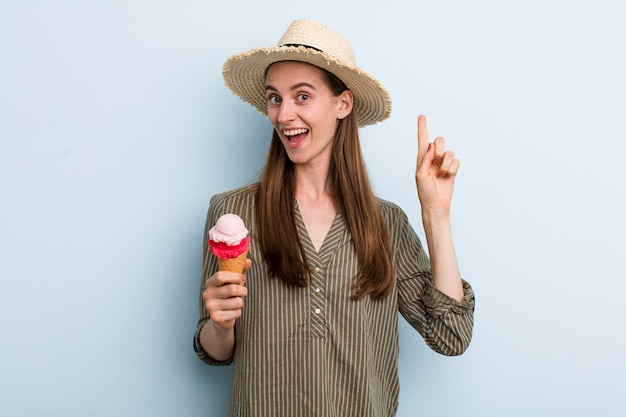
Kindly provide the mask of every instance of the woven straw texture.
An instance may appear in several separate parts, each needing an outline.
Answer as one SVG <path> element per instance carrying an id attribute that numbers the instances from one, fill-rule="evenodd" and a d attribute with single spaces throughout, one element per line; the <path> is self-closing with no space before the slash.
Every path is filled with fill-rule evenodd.
<path id="1" fill-rule="evenodd" d="M 298 19 L 291 24 L 277 45 L 269 48 L 256 48 L 229 58 L 223 66 L 223 74 L 226 85 L 242 100 L 249 103 L 263 114 L 267 114 L 267 103 L 265 95 L 265 71 L 273 63 L 283 61 L 297 61 L 309 63 L 332 73 L 342 80 L 353 94 L 355 99 L 354 107 L 360 127 L 370 125 L 388 118 L 391 112 L 391 99 L 387 91 L 380 82 L 357 66 L 352 48 L 347 40 L 333 29 L 314 21 L 306 19 Z"/>

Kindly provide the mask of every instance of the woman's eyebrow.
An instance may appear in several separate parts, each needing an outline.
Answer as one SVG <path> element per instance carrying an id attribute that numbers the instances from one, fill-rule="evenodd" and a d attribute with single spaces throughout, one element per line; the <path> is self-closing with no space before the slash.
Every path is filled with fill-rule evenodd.
<path id="1" fill-rule="evenodd" d="M 316 89 L 312 84 L 305 82 L 301 82 L 294 85 L 289 89 L 292 90 L 292 91 L 299 88 L 304 87 L 308 87 L 314 90 L 316 90 Z M 265 89 L 266 93 L 269 90 L 273 91 L 277 91 L 279 90 L 275 87 L 271 85 L 266 85 Z"/>

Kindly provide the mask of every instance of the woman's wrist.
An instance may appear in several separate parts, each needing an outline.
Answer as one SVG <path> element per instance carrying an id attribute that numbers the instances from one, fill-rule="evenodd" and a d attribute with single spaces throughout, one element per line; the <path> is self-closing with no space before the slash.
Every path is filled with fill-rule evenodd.
<path id="1" fill-rule="evenodd" d="M 444 226 L 449 227 L 451 218 L 449 209 L 435 208 L 422 208 L 422 221 L 425 228 L 438 228 Z"/>

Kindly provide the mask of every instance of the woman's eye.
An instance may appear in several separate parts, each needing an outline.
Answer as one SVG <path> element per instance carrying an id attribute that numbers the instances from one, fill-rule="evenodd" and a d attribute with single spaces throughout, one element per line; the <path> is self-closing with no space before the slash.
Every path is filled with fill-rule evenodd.
<path id="1" fill-rule="evenodd" d="M 269 103 L 272 104 L 278 104 L 282 101 L 281 100 L 279 97 L 275 96 L 270 96 L 268 99 Z"/>
<path id="2" fill-rule="evenodd" d="M 299 94 L 298 96 L 298 100 L 301 101 L 305 101 L 309 99 L 309 95 L 307 94 Z"/>

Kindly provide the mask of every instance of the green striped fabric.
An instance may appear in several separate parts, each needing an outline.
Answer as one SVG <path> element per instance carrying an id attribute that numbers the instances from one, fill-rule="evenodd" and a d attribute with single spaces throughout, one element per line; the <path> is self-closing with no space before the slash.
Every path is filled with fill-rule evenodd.
<path id="1" fill-rule="evenodd" d="M 394 204 L 379 199 L 381 211 L 388 226 L 394 247 L 395 286 L 391 294 L 381 301 L 365 297 L 357 301 L 350 300 L 352 281 L 358 266 L 352 240 L 341 215 L 337 215 L 319 252 L 314 249 L 296 205 L 298 232 L 306 251 L 307 261 L 313 272 L 308 286 L 304 288 L 286 285 L 281 280 L 268 277 L 255 238 L 254 200 L 258 185 L 250 185 L 212 198 L 208 215 L 206 231 L 225 213 L 236 213 L 242 217 L 251 233 L 250 257 L 254 264 L 247 274 L 248 295 L 244 300 L 244 307 L 235 327 L 236 343 L 234 358 L 224 362 L 216 361 L 206 355 L 199 343 L 199 329 L 209 319 L 200 298 L 200 318 L 193 346 L 200 359 L 211 365 L 234 364 L 230 417 L 317 417 L 336 416 L 387 417 L 395 415 L 398 402 L 398 312 L 417 330 L 432 349 L 446 355 L 462 354 L 470 343 L 473 323 L 474 295 L 468 283 L 464 281 L 465 297 L 460 303 L 440 292 L 432 286 L 428 257 L 403 211 Z M 205 263 L 200 291 L 204 291 L 204 281 L 218 269 L 216 259 L 208 253 L 205 242 Z"/>

